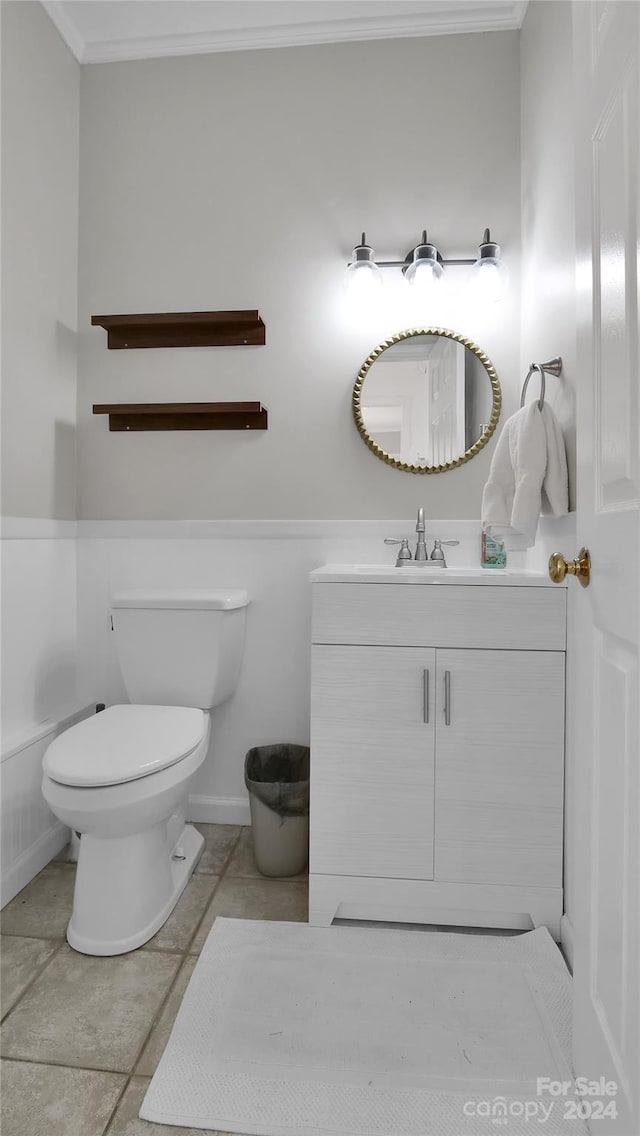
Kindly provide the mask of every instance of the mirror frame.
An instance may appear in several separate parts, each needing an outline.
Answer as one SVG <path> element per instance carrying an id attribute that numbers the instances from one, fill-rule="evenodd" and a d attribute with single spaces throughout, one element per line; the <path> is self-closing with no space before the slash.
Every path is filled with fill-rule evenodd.
<path id="1" fill-rule="evenodd" d="M 469 461 L 486 445 L 496 428 L 499 419 L 502 402 L 501 388 L 496 371 L 486 353 L 471 340 L 453 331 L 437 327 L 411 328 L 395 334 L 378 344 L 365 360 L 358 373 L 354 386 L 352 398 L 352 407 L 356 426 L 363 440 L 376 456 L 388 464 L 402 471 L 419 474 L 430 474 L 448 471 Z M 459 457 L 451 461 L 435 466 L 419 466 L 400 461 L 389 454 L 378 445 L 365 426 L 361 406 L 361 395 L 363 384 L 372 365 L 388 348 L 404 340 L 419 335 L 429 335 L 449 338 L 471 350 L 483 364 L 487 372 L 492 390 L 492 407 L 489 421 L 481 436 Z"/>

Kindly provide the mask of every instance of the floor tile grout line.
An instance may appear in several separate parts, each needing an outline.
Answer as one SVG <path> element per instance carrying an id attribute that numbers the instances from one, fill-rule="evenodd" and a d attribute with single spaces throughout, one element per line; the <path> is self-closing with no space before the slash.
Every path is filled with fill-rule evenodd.
<path id="1" fill-rule="evenodd" d="M 133 1075 L 122 1069 L 116 1069 L 87 1065 L 77 1065 L 60 1062 L 51 1059 L 45 1060 L 38 1060 L 30 1057 L 26 1057 L 3 1055 L 1 1061 L 12 1062 L 19 1064 L 42 1066 L 46 1066 L 54 1068 L 93 1073 L 104 1073 L 108 1075 L 115 1075 L 127 1078 Z"/>
<path id="2" fill-rule="evenodd" d="M 103 1130 L 102 1136 L 107 1136 L 112 1127 L 121 1104 L 134 1076 L 138 1075 L 136 1071 L 156 1026 L 159 1022 L 179 979 L 186 962 L 192 957 L 197 959 L 198 955 L 190 955 L 189 950 L 213 901 L 224 876 L 229 863 L 240 839 L 241 832 L 239 832 L 230 850 L 220 873 L 211 873 L 217 879 L 210 897 L 184 950 L 180 952 L 170 952 L 181 955 L 181 960 L 174 977 L 154 1017 L 133 1063 L 121 1093 Z M 210 873 L 200 873 L 193 872 L 191 878 L 196 874 L 206 876 Z"/>
<path id="3" fill-rule="evenodd" d="M 176 955 L 181 956 L 185 954 L 185 949 L 178 947 L 174 948 L 164 947 L 154 947 L 149 944 L 153 941 L 149 939 L 146 943 L 128 952 L 124 952 L 124 954 L 132 954 L 135 952 L 149 952 L 156 954 Z M 119 955 L 113 955 L 111 956 L 102 956 L 111 958 L 124 957 Z M 88 956 L 91 957 L 101 957 L 99 956 Z"/>
<path id="4" fill-rule="evenodd" d="M 25 996 L 48 967 L 49 965 L 57 955 L 65 944 L 65 940 L 61 940 L 51 954 L 39 967 L 18 997 L 16 1001 L 6 1013 L 1 1018 L 0 1025 L 4 1025 L 9 1018 L 21 1003 Z"/>
<path id="5" fill-rule="evenodd" d="M 168 988 L 166 993 L 159 1006 L 133 1063 L 129 1076 L 133 1076 L 155 1027 L 158 1023 L 176 985 L 185 963 L 190 957 L 189 950 L 207 912 L 214 899 L 221 882 L 226 866 L 230 859 L 240 838 L 239 832 L 220 874 L 212 873 L 212 877 L 217 877 L 211 894 L 195 927 L 184 948 L 172 951 L 150 948 L 158 953 L 166 953 L 178 955 L 181 960 L 174 977 Z M 206 878 L 210 873 L 198 873 Z M 148 944 L 144 944 L 138 949 L 143 949 Z M 194 878 L 195 872 L 191 876 L 189 882 Z"/>
<path id="6" fill-rule="evenodd" d="M 193 938 L 190 938 L 186 949 L 182 951 L 166 952 L 180 956 L 180 962 L 177 968 L 176 973 L 168 988 L 166 993 L 153 1017 L 149 1028 L 135 1057 L 130 1071 L 126 1076 L 126 1081 L 103 1131 L 101 1136 L 106 1136 L 115 1120 L 119 1108 L 134 1076 L 143 1076 L 136 1072 L 139 1063 L 150 1040 L 154 1030 L 158 1024 L 176 986 L 186 962 L 190 957 L 188 953 L 188 948 L 191 944 Z M 207 904 L 196 929 L 197 930 L 210 904 Z M 219 885 L 219 878 L 211 896 L 210 903 Z"/>
<path id="7" fill-rule="evenodd" d="M 124 1099 L 124 1097 L 131 1083 L 133 1073 L 126 1075 L 126 1080 L 110 1114 L 105 1126 L 102 1131 L 101 1136 L 106 1136 L 114 1121 L 118 1111 Z"/>
<path id="8" fill-rule="evenodd" d="M 236 874 L 230 874 L 225 871 L 225 877 L 232 880 L 237 879 L 250 880 L 255 882 L 294 883 L 308 883 L 308 876 L 299 874 L 295 876 L 275 876 L 271 877 L 260 874 L 252 875 L 240 873 Z"/>
<path id="9" fill-rule="evenodd" d="M 62 944 L 66 941 L 66 934 L 61 935 L 39 934 L 35 932 L 31 932 L 27 934 L 24 932 L 7 931 L 3 929 L 0 937 L 15 938 L 29 938 L 41 940 L 58 941 Z"/>
<path id="10" fill-rule="evenodd" d="M 184 952 L 180 952 L 179 956 L 180 960 L 174 976 L 151 1021 L 149 1028 L 146 1033 L 135 1057 L 129 1072 L 129 1076 L 133 1075 L 155 1028 L 158 1023 L 175 987 L 188 955 Z"/>
<path id="11" fill-rule="evenodd" d="M 198 934 L 201 926 L 210 908 L 216 897 L 223 880 L 223 875 L 219 875 L 215 886 L 198 922 L 189 938 L 185 952 L 185 957 L 199 957 L 200 951 L 191 954 L 190 949 Z"/>
<path id="12" fill-rule="evenodd" d="M 126 1092 L 131 1082 L 133 1074 L 120 1071 L 111 1070 L 95 1069 L 91 1067 L 77 1066 L 72 1066 L 50 1062 L 37 1062 L 26 1059 L 18 1058 L 3 1058 L 2 1060 L 23 1064 L 41 1066 L 48 1066 L 61 1069 L 78 1070 L 91 1073 L 95 1072 L 102 1073 L 113 1076 L 121 1076 L 125 1079 L 105 1126 L 102 1130 L 101 1136 L 105 1136 L 112 1123 L 123 1100 Z"/>
<path id="13" fill-rule="evenodd" d="M 134 1075 L 136 1067 L 140 1060 L 152 1033 L 167 1003 L 180 974 L 185 962 L 190 957 L 185 950 L 156 951 L 176 958 L 178 962 L 175 974 L 157 1010 L 152 1019 L 151 1024 L 133 1060 L 130 1070 L 85 1066 L 70 1065 L 62 1062 L 49 1061 L 39 1061 L 29 1058 L 4 1055 L 3 1059 L 23 1062 L 30 1064 L 49 1064 L 58 1067 L 74 1069 L 81 1068 L 88 1071 L 114 1073 L 129 1078 Z M 61 942 L 60 946 L 40 969 L 37 976 L 29 983 L 28 990 L 65 944 Z M 6 1014 L 7 1019 L 18 1004 Z M 27 990 L 25 990 L 18 1001 L 21 1001 Z M 140 951 L 144 948 L 136 948 Z"/>
<path id="14" fill-rule="evenodd" d="M 239 826 L 236 838 L 223 864 L 221 872 L 219 874 L 221 880 L 226 875 L 233 856 L 240 843 L 244 826 Z"/>

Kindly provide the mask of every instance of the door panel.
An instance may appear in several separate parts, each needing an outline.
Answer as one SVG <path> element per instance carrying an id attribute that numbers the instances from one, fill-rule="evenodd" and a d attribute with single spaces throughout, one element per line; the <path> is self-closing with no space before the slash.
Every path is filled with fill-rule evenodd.
<path id="1" fill-rule="evenodd" d="M 573 629 L 568 655 L 575 666 L 576 814 L 580 819 L 575 848 L 574 983 L 574 1065 L 578 1076 L 617 1082 L 616 1119 L 590 1120 L 591 1132 L 635 1136 L 640 1132 L 640 993 L 639 878 L 638 683 L 639 423 L 638 408 L 638 242 L 640 10 L 637 3 L 573 4 L 577 129 L 576 209 L 577 223 L 577 525 L 578 543 L 589 547 L 593 564 L 590 588 L 575 590 Z"/>

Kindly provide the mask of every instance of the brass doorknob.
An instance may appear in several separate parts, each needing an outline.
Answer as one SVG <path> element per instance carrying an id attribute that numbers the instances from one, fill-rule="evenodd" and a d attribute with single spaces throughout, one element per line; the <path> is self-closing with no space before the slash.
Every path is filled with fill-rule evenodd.
<path id="1" fill-rule="evenodd" d="M 577 560 L 567 562 L 560 552 L 552 554 L 549 561 L 549 574 L 551 579 L 555 584 L 563 581 L 566 574 L 574 575 L 583 587 L 587 587 L 590 581 L 591 560 L 588 549 L 582 547 Z"/>

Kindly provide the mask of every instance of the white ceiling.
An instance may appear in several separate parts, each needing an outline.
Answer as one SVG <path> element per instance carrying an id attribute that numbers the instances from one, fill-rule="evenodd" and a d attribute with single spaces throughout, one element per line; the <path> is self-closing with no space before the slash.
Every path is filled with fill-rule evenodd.
<path id="1" fill-rule="evenodd" d="M 79 62 L 87 63 L 310 44 L 512 29 L 520 28 L 528 0 L 42 0 L 43 6 Z"/>

